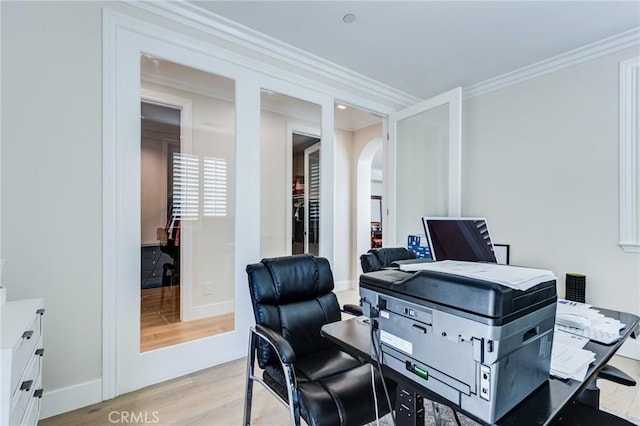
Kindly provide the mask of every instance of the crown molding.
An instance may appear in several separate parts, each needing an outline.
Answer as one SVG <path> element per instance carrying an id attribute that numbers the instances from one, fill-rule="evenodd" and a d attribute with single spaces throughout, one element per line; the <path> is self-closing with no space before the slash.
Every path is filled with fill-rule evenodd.
<path id="1" fill-rule="evenodd" d="M 638 27 L 584 46 L 533 64 L 464 88 L 463 95 L 464 100 L 532 79 L 606 55 L 628 48 L 640 45 L 640 27 Z"/>
<path id="2" fill-rule="evenodd" d="M 264 55 L 282 62 L 287 65 L 301 69 L 319 78 L 328 80 L 371 95 L 402 107 L 418 103 L 421 99 L 329 61 L 266 35 L 185 1 L 157 2 L 152 2 L 133 0 L 124 0 L 128 4 L 209 34 L 246 49 Z"/>
<path id="3" fill-rule="evenodd" d="M 183 0 L 167 2 L 153 2 L 134 0 L 123 0 L 128 4 L 214 36 L 248 50 L 264 55 L 305 71 L 318 78 L 327 80 L 366 93 L 394 104 L 400 109 L 421 102 L 420 98 L 398 90 L 370 78 L 247 27 Z M 463 100 L 468 99 L 529 80 L 628 48 L 640 45 L 640 26 L 624 32 L 518 69 L 463 88 Z"/>
<path id="4" fill-rule="evenodd" d="M 365 117 L 351 124 L 350 126 L 348 125 L 343 126 L 344 130 L 353 131 L 358 131 L 378 123 L 381 121 L 381 117 L 372 115 L 371 116 Z"/>

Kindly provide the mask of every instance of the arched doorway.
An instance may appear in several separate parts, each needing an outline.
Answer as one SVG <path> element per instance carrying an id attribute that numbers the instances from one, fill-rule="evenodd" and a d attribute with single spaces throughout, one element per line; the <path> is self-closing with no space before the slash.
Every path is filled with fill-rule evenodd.
<path id="1" fill-rule="evenodd" d="M 357 163 L 356 192 L 357 203 L 356 210 L 356 264 L 357 277 L 362 273 L 359 259 L 360 255 L 367 252 L 371 246 L 371 223 L 372 219 L 371 206 L 373 161 L 377 154 L 381 153 L 383 149 L 383 142 L 381 136 L 371 140 L 365 145 L 360 153 Z M 376 172 L 382 180 L 382 174 L 381 169 L 375 169 L 380 171 Z"/>

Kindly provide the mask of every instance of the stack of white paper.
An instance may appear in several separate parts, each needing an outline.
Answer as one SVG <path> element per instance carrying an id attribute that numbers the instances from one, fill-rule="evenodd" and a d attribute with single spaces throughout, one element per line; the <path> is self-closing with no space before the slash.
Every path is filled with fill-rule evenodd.
<path id="1" fill-rule="evenodd" d="M 567 346 L 578 348 L 583 348 L 589 341 L 589 339 L 585 337 L 563 331 L 564 330 L 555 329 L 553 340 L 553 345 L 560 344 Z"/>
<path id="2" fill-rule="evenodd" d="M 555 323 L 571 327 L 594 330 L 615 334 L 619 334 L 619 331 L 626 326 L 618 320 L 605 316 L 588 304 L 559 299 L 557 304 L 556 319 Z"/>
<path id="3" fill-rule="evenodd" d="M 556 276 L 550 271 L 546 270 L 490 263 L 470 262 L 446 260 L 435 262 L 400 265 L 400 269 L 404 271 L 411 271 L 430 270 L 497 283 L 518 290 L 526 290 L 538 284 L 552 280 L 556 280 Z"/>
<path id="4" fill-rule="evenodd" d="M 575 347 L 557 342 L 554 338 L 554 343 L 552 349 L 552 354 L 550 371 L 551 375 L 564 379 L 572 379 L 580 381 L 584 381 L 589 366 L 595 359 L 595 353 L 578 347 Z"/>
<path id="5" fill-rule="evenodd" d="M 595 353 L 582 349 L 589 341 L 589 339 L 556 329 L 554 333 L 551 363 L 551 374 L 557 377 L 564 379 L 570 378 L 576 380 L 583 381 L 590 363 L 595 360 Z"/>
<path id="6" fill-rule="evenodd" d="M 620 322 L 619 320 L 604 316 L 603 316 L 592 321 L 590 328 L 593 330 L 604 331 L 602 332 L 610 333 L 619 334 L 621 329 L 625 328 L 625 324 Z"/>

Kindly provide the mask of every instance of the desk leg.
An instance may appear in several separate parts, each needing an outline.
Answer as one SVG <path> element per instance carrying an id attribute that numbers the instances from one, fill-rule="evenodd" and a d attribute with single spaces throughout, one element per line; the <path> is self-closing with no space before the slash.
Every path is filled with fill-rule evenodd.
<path id="1" fill-rule="evenodd" d="M 402 388 L 401 386 L 397 386 L 396 413 L 396 426 L 425 426 L 425 414 L 424 410 L 423 397 L 415 393 Z"/>
<path id="2" fill-rule="evenodd" d="M 600 389 L 598 388 L 596 379 L 593 379 L 588 385 L 576 399 L 579 403 L 587 405 L 599 410 Z"/>

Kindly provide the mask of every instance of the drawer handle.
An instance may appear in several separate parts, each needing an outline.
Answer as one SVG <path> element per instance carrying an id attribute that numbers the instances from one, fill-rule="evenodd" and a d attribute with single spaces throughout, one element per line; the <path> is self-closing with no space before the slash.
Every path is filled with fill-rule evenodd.
<path id="1" fill-rule="evenodd" d="M 27 339 L 27 340 L 31 338 L 34 332 L 33 330 L 27 330 L 29 331 L 25 331 L 22 336 L 23 339 Z"/>
<path id="2" fill-rule="evenodd" d="M 35 355 L 38 356 L 43 356 L 44 354 L 44 348 L 40 348 L 35 351 Z"/>
<path id="3" fill-rule="evenodd" d="M 29 392 L 33 384 L 33 380 L 30 380 L 22 382 L 20 389 L 22 391 L 24 391 Z"/>
<path id="4" fill-rule="evenodd" d="M 42 398 L 44 389 L 36 389 L 33 396 L 37 398 Z"/>
<path id="5" fill-rule="evenodd" d="M 36 313 L 36 314 L 43 315 L 45 311 L 45 309 L 43 308 L 41 308 L 37 310 Z"/>
<path id="6" fill-rule="evenodd" d="M 424 334 L 428 333 L 427 332 L 427 329 L 424 327 L 414 324 L 412 326 L 413 329 L 418 331 Z"/>

